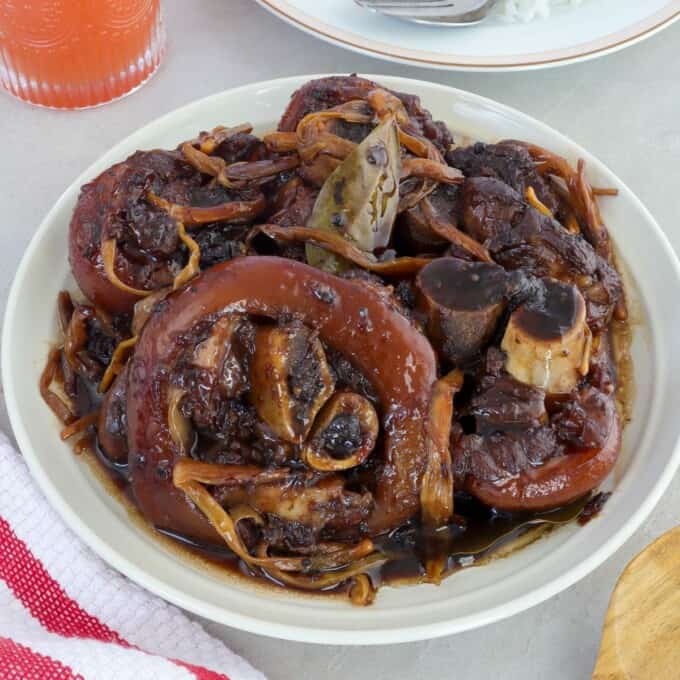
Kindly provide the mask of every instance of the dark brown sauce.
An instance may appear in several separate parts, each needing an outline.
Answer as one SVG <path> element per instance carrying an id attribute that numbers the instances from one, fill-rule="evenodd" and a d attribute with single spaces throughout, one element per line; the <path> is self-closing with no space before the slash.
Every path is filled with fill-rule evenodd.
<path id="1" fill-rule="evenodd" d="M 456 522 L 432 534 L 424 531 L 418 522 L 413 521 L 375 540 L 376 548 L 387 558 L 366 570 L 374 586 L 415 584 L 426 581 L 426 561 L 444 559 L 443 575 L 447 576 L 461 569 L 484 564 L 497 557 L 506 556 L 536 540 L 554 527 L 569 523 L 580 517 L 584 509 L 592 499 L 592 493 L 569 505 L 545 513 L 505 513 L 486 506 L 467 494 L 456 493 Z M 108 460 L 96 443 L 96 437 L 88 435 L 82 438 L 85 459 L 107 491 L 125 506 L 132 522 L 164 545 L 179 558 L 225 577 L 244 578 L 262 587 L 291 590 L 310 595 L 345 595 L 349 584 L 343 583 L 326 590 L 309 591 L 282 584 L 260 569 L 251 567 L 237 557 L 225 546 L 200 544 L 181 534 L 151 526 L 137 509 L 131 487 L 127 479 L 127 465 L 119 465 Z"/>
<path id="2" fill-rule="evenodd" d="M 621 258 L 614 243 L 612 262 L 622 281 L 624 290 L 627 315 L 625 320 L 613 319 L 610 324 L 609 333 L 612 354 L 617 378 L 615 395 L 618 410 L 624 426 L 632 421 L 632 412 L 635 395 L 635 376 L 632 353 L 633 332 L 635 328 L 645 325 L 645 315 L 640 305 L 640 301 L 637 295 L 631 300 L 630 291 L 636 290 L 635 284 L 626 264 Z"/>
<path id="3" fill-rule="evenodd" d="M 447 519 L 456 511 L 449 525 L 434 530 L 421 523 L 417 512 L 417 496 L 413 488 L 418 477 L 423 475 L 422 465 L 403 466 L 380 460 L 377 455 L 338 478 L 326 480 L 322 474 L 297 475 L 302 470 L 315 467 L 303 462 L 311 460 L 302 446 L 310 444 L 306 432 L 301 445 L 280 440 L 273 431 L 278 429 L 251 404 L 270 386 L 271 365 L 261 371 L 257 366 L 255 337 L 259 334 L 250 323 L 243 324 L 251 330 L 234 336 L 210 335 L 216 323 L 228 312 L 243 314 L 249 305 L 240 305 L 241 299 L 217 312 L 220 295 L 201 297 L 206 288 L 192 282 L 176 293 L 182 303 L 175 310 L 180 316 L 158 317 L 158 329 L 165 334 L 161 339 L 140 331 L 139 360 L 132 368 L 136 377 L 129 392 L 130 399 L 123 392 L 116 398 L 116 390 L 108 392 L 105 404 L 114 406 L 105 413 L 100 447 L 95 431 L 101 396 L 97 393 L 102 374 L 107 366 L 110 370 L 104 374 L 107 377 L 123 366 L 114 349 L 139 330 L 133 330 L 132 321 L 140 330 L 151 309 L 149 304 L 143 315 L 136 310 L 136 319 L 130 318 L 131 314 L 110 317 L 88 304 L 86 309 L 79 309 L 67 293 L 60 294 L 58 309 L 67 339 L 65 355 L 73 368 L 62 366 L 62 384 L 68 386 L 67 395 L 71 402 L 66 416 L 61 419 L 70 425 L 65 434 L 74 434 L 74 451 L 94 469 L 108 492 L 125 506 L 133 523 L 147 532 L 172 553 L 222 575 L 247 577 L 249 582 L 285 587 L 267 572 L 253 566 L 252 561 L 267 565 L 281 564 L 254 559 L 257 545 L 274 556 L 277 550 L 294 552 L 297 584 L 315 585 L 314 579 L 329 578 L 315 583 L 331 583 L 332 577 L 345 578 L 344 582 L 325 591 L 326 594 L 346 592 L 350 586 L 344 565 L 321 574 L 309 570 L 325 564 L 335 564 L 334 558 L 316 561 L 305 558 L 306 553 L 316 557 L 316 550 L 331 551 L 330 542 L 356 542 L 371 526 L 386 526 L 389 519 L 413 517 L 396 529 L 355 545 L 357 555 L 363 547 L 370 553 L 365 559 L 359 558 L 354 574 L 363 569 L 375 586 L 435 580 L 471 565 L 479 565 L 511 553 L 550 531 L 552 527 L 574 521 L 577 518 L 586 519 L 599 513 L 606 495 L 591 493 L 570 504 L 547 512 L 504 512 L 479 502 L 472 494 L 456 491 L 454 508 L 449 507 L 453 490 L 452 474 L 457 480 L 473 481 L 478 471 L 463 465 L 456 469 L 456 463 L 469 453 L 470 457 L 480 452 L 475 449 L 454 449 L 461 459 L 452 456 L 453 446 L 447 446 L 447 439 L 456 445 L 463 442 L 462 436 L 476 435 L 484 438 L 483 445 L 496 446 L 497 441 L 490 438 L 501 425 L 499 434 L 517 436 L 518 445 L 528 449 L 536 448 L 520 459 L 517 454 L 517 466 L 510 459 L 514 449 L 507 456 L 490 462 L 509 475 L 522 475 L 540 465 L 552 465 L 551 455 L 566 455 L 574 451 L 571 441 L 578 441 L 580 447 L 586 437 L 572 436 L 571 429 L 583 428 L 589 415 L 580 416 L 581 402 L 564 399 L 566 406 L 573 406 L 573 413 L 560 407 L 559 398 L 551 397 L 546 402 L 545 394 L 535 400 L 542 408 L 534 408 L 533 394 L 524 394 L 524 387 L 502 383 L 507 377 L 502 374 L 502 360 L 483 350 L 492 345 L 496 351 L 500 340 L 499 334 L 509 317 L 517 312 L 517 323 L 535 339 L 553 341 L 572 329 L 584 317 L 586 302 L 573 286 L 543 279 L 541 272 L 578 278 L 577 273 L 591 270 L 590 254 L 569 246 L 575 253 L 559 250 L 551 240 L 550 219 L 545 220 L 533 208 L 526 212 L 527 205 L 520 199 L 526 187 L 537 190 L 548 214 L 567 215 L 567 210 L 578 227 L 578 219 L 569 206 L 576 200 L 577 204 L 586 203 L 583 195 L 588 183 L 579 182 L 578 193 L 573 187 L 566 172 L 560 172 L 549 153 L 531 149 L 515 142 L 498 145 L 481 169 L 465 168 L 466 188 L 438 186 L 436 178 L 430 189 L 427 188 L 430 172 L 419 178 L 415 172 L 400 191 L 397 180 L 392 191 L 382 194 L 385 211 L 389 195 L 409 203 L 417 195 L 416 205 L 429 192 L 432 198 L 431 217 L 426 209 L 420 217 L 413 215 L 413 224 L 395 225 L 395 232 L 404 228 L 404 249 L 395 233 L 396 250 L 366 247 L 377 252 L 381 260 L 406 254 L 415 245 L 414 252 L 409 255 L 440 254 L 446 246 L 439 237 L 440 229 L 436 229 L 430 218 L 441 212 L 443 223 L 451 222 L 453 233 L 459 221 L 465 232 L 474 239 L 476 231 L 488 242 L 489 252 L 514 273 L 492 262 L 462 262 L 460 259 L 444 256 L 427 262 L 413 282 L 404 271 L 402 292 L 395 296 L 404 303 L 406 315 L 426 328 L 422 337 L 404 333 L 403 339 L 392 337 L 391 333 L 399 333 L 387 324 L 384 331 L 372 333 L 384 315 L 381 308 L 388 305 L 374 307 L 369 316 L 369 306 L 359 309 L 359 320 L 349 326 L 341 322 L 327 326 L 339 334 L 347 330 L 347 338 L 366 335 L 365 349 L 376 343 L 387 348 L 387 362 L 379 351 L 370 362 L 361 356 L 362 347 L 350 350 L 349 357 L 360 357 L 364 373 L 358 375 L 358 370 L 345 371 L 332 363 L 326 372 L 337 374 L 335 389 L 364 391 L 364 381 L 370 385 L 374 373 L 379 387 L 385 387 L 390 372 L 404 378 L 403 383 L 395 383 L 395 403 L 407 393 L 418 397 L 418 408 L 411 409 L 411 400 L 405 401 L 404 412 L 401 409 L 379 414 L 384 419 L 376 450 L 383 449 L 384 438 L 390 447 L 392 439 L 402 448 L 394 447 L 395 459 L 405 456 L 407 448 L 412 455 L 412 464 L 418 457 L 428 457 L 428 470 L 435 460 L 432 448 L 435 421 L 447 428 L 452 424 L 449 410 L 439 414 L 435 397 L 425 398 L 437 378 L 445 374 L 450 362 L 457 368 L 464 364 L 465 380 L 456 378 L 462 385 L 456 406 L 455 430 L 441 432 L 443 442 L 433 442 L 439 449 L 451 449 L 445 458 L 442 454 L 433 471 L 445 481 Z M 188 211 L 209 207 L 203 199 L 210 199 L 210 207 L 230 201 L 235 197 L 216 192 L 214 180 L 207 189 L 203 163 L 192 161 L 192 154 L 184 153 L 190 170 L 179 170 L 175 151 L 138 152 L 118 168 L 133 168 L 124 174 L 105 173 L 95 181 L 99 188 L 95 195 L 84 192 L 74 214 L 75 232 L 69 245 L 74 264 L 82 260 L 89 268 L 94 256 L 105 258 L 104 245 L 112 246 L 110 263 L 129 283 L 152 289 L 172 283 L 175 289 L 185 274 L 175 276 L 186 259 L 188 239 L 183 238 L 173 210 L 160 209 L 162 204 L 179 203 Z M 256 191 L 267 214 L 282 225 L 312 223 L 318 211 L 312 206 L 323 201 L 317 190 L 326 174 L 324 166 L 305 162 L 298 173 L 299 159 L 293 154 L 290 163 L 283 157 L 271 159 L 264 148 L 270 146 L 248 134 L 243 160 L 259 159 L 264 167 L 271 161 L 284 161 L 284 172 L 275 171 L 270 175 L 259 171 L 252 176 L 244 172 L 243 188 L 249 197 Z M 229 482 L 220 483 L 211 475 L 200 487 L 191 475 L 183 482 L 179 464 L 172 473 L 174 456 L 188 455 L 198 461 L 255 466 L 267 473 L 278 467 L 277 474 L 289 474 L 283 467 L 291 468 L 293 481 L 317 486 L 329 495 L 319 494 L 320 501 L 314 496 L 306 508 L 285 512 L 273 498 L 271 503 L 260 502 L 270 491 L 266 487 L 260 496 L 261 489 L 239 484 L 238 493 L 230 494 Z M 615 390 L 624 422 L 630 418 L 633 380 L 630 360 L 630 325 L 614 321 L 606 333 L 592 339 L 595 351 L 599 348 L 601 364 L 591 364 L 596 370 L 584 377 L 579 387 L 592 387 L 610 395 Z M 326 327 L 320 321 L 317 330 L 306 328 L 304 335 L 296 332 L 289 346 L 280 351 L 288 365 L 286 390 L 297 397 L 286 404 L 295 406 L 295 423 L 316 424 L 309 405 L 318 394 L 318 384 L 323 382 L 320 364 L 310 349 L 309 337 Z M 196 233 L 201 269 L 223 259 L 252 251 L 244 230 L 249 230 L 258 208 L 236 227 L 238 234 L 220 235 L 206 224 Z M 443 123 L 430 122 L 429 115 L 404 99 L 400 114 L 412 120 L 415 137 L 431 136 L 428 144 L 433 148 L 411 155 L 424 156 L 443 171 L 447 165 L 442 157 L 453 140 Z M 196 523 L 184 520 L 201 509 L 217 528 L 218 517 L 200 499 L 223 505 L 229 514 L 234 513 L 235 530 L 231 526 L 225 543 L 201 544 L 182 534 L 151 526 L 136 506 L 136 493 L 147 514 L 165 526 L 182 527 L 188 533 L 203 536 L 207 542 L 216 539 L 216 533 L 199 530 L 205 528 L 205 523 L 196 530 Z M 308 85 L 294 96 L 294 101 L 281 120 L 280 129 L 297 129 L 299 121 L 291 124 L 301 111 L 320 112 L 340 94 L 341 101 L 344 88 L 336 78 Z M 472 342 L 469 353 L 458 348 L 432 347 L 439 356 L 421 351 L 421 356 L 413 356 L 409 351 L 417 352 L 418 341 L 429 335 L 433 345 L 437 334 L 433 328 L 427 328 L 424 315 L 431 310 L 449 325 L 442 335 L 467 334 L 485 338 Z M 324 436 L 314 440 L 336 454 L 338 460 L 357 448 L 361 429 L 346 419 L 324 430 Z M 97 243 L 88 244 L 86 251 L 81 248 L 89 240 L 88 225 L 93 218 L 104 229 L 105 221 L 127 211 L 134 238 L 130 239 L 117 228 Z M 488 413 L 482 413 L 483 406 L 466 409 L 474 397 L 482 403 L 492 389 L 498 389 L 498 403 L 506 401 L 506 389 L 515 390 L 505 406 L 515 407 L 524 402 L 527 411 L 506 418 L 511 422 L 506 427 L 503 416 L 493 423 L 496 404 L 488 397 Z M 369 134 L 372 124 L 330 121 L 328 130 L 359 143 Z M 204 366 L 202 351 L 196 352 L 197 343 L 206 341 L 205 352 L 210 355 L 213 343 L 221 343 L 221 348 L 236 349 L 236 370 L 222 358 Z M 272 304 L 272 312 L 279 308 L 283 313 L 274 315 L 277 323 L 289 323 L 295 319 L 293 311 L 298 308 L 292 304 L 289 310 L 288 283 L 297 284 L 293 276 L 280 285 L 282 304 Z M 349 89 L 356 87 L 360 99 L 367 99 L 360 117 L 372 110 L 377 114 L 393 107 L 384 93 L 377 92 L 376 107 L 369 96 L 362 95 L 361 79 L 347 86 Z M 308 302 L 316 300 L 320 305 L 318 316 L 324 318 L 331 304 L 350 304 L 315 289 Z M 410 427 L 424 424 L 424 439 L 407 439 L 407 434 L 399 435 L 400 429 L 393 424 L 408 417 Z M 270 243 L 271 252 L 294 259 L 303 259 L 304 245 L 292 246 Z M 345 204 L 352 198 L 344 180 L 330 179 L 335 204 Z M 389 155 L 381 143 L 368 149 L 369 165 L 388 166 Z M 353 511 L 353 500 L 329 493 L 334 489 L 322 485 L 326 482 L 337 482 L 340 487 L 368 502 L 357 504 L 356 514 Z M 480 252 L 453 239 L 448 253 L 466 258 L 473 254 L 479 260 Z M 228 245 L 217 249 L 221 252 L 207 258 L 203 251 L 216 244 L 201 241 L 202 234 L 213 233 L 217 242 L 228 239 Z M 106 435 L 116 436 L 116 445 L 124 440 L 128 410 L 131 416 L 129 455 L 125 445 L 119 451 L 114 444 L 108 445 Z M 360 269 L 355 274 L 369 286 L 377 285 L 376 291 L 383 291 L 382 284 L 393 284 Z M 403 377 L 389 360 L 390 336 L 396 351 L 406 359 Z M 489 198 L 468 196 L 467 191 L 473 181 L 488 182 Z M 397 500 L 385 503 L 385 517 L 380 517 L 382 489 L 392 481 Z M 86 276 L 75 276 L 89 297 L 101 297 L 97 289 Z M 190 307 L 193 294 L 195 311 L 200 312 L 201 300 L 214 310 L 211 316 L 198 314 L 183 316 Z M 137 416 L 146 411 L 143 396 L 165 413 L 153 413 L 147 422 Z M 501 486 L 507 479 L 499 477 L 492 468 L 490 474 L 479 475 L 480 481 Z M 534 433 L 549 431 L 555 436 L 541 448 L 533 443 Z M 219 142 L 220 151 L 213 149 L 221 162 L 230 166 L 237 157 L 227 161 L 227 140 Z M 148 171 L 154 174 L 153 191 L 163 201 L 153 200 L 146 188 L 140 193 L 140 186 L 147 184 Z M 237 502 L 254 506 L 239 528 Z M 127 309 L 120 298 L 121 291 L 111 291 L 107 306 Z M 549 174 L 563 176 L 567 186 L 563 187 L 560 179 L 555 192 L 548 191 Z M 602 273 L 602 292 L 607 298 L 599 301 L 608 304 L 614 294 L 606 287 L 609 277 Z M 344 217 L 334 207 L 330 220 L 337 227 L 343 226 Z M 175 304 L 154 294 L 147 299 L 156 300 L 156 309 Z M 276 491 L 285 491 L 290 499 L 303 487 L 292 484 Z M 503 498 L 485 494 L 469 484 L 466 487 L 502 505 Z M 244 548 L 236 547 L 232 532 L 241 530 Z M 475 156 L 488 151 L 484 144 L 475 144 L 470 151 Z M 367 590 L 364 572 L 355 578 L 354 585 L 361 584 L 359 590 Z M 414 502 L 403 509 L 394 507 L 403 497 Z M 520 241 L 506 240 L 506 231 L 516 231 Z M 74 382 L 73 371 L 90 376 L 86 382 L 79 379 Z M 427 364 L 426 376 L 421 381 L 419 364 Z M 367 204 L 374 212 L 381 212 L 374 199 Z M 521 253 L 516 247 L 523 241 L 531 248 Z M 279 521 L 290 528 L 290 535 L 281 533 Z M 150 389 L 139 391 L 136 376 Z M 536 266 L 525 266 L 537 251 Z M 593 260 L 593 272 L 600 276 L 599 263 Z M 150 490 L 147 488 L 162 482 L 167 497 L 161 488 Z M 196 152 L 193 141 L 181 147 Z M 594 289 L 590 302 L 598 303 L 597 289 Z M 271 570 L 286 581 L 284 573 L 271 566 Z M 578 494 L 593 484 L 574 487 Z M 243 561 L 227 545 L 233 546 L 248 562 Z M 412 371 L 419 383 L 413 388 L 410 372 Z M 195 461 L 184 468 L 204 468 Z M 245 285 L 242 297 L 249 297 L 250 287 Z M 149 364 L 155 369 L 151 376 L 145 374 Z M 164 385 L 159 388 L 151 382 L 159 378 Z M 555 247 L 555 260 L 551 263 L 550 248 Z M 249 179 L 264 179 L 249 187 Z M 585 443 L 600 446 L 595 437 Z M 265 519 L 259 529 L 253 519 Z M 120 285 L 112 274 L 108 283 Z M 611 366 L 610 355 L 615 357 L 616 370 Z M 125 375 L 119 380 L 122 389 L 125 388 Z M 363 81 L 372 91 L 376 84 Z M 199 142 L 211 138 L 201 133 Z M 192 440 L 183 430 L 192 429 Z M 545 490 L 552 491 L 551 484 L 544 483 Z M 511 506 L 534 505 L 534 503 L 518 503 Z M 428 484 L 423 482 L 423 492 L 429 491 Z M 521 225 L 518 218 L 531 218 Z M 390 297 L 385 287 L 384 303 Z M 455 316 L 463 318 L 458 328 Z M 553 238 L 561 239 L 559 228 Z M 378 411 L 387 404 L 376 403 Z M 162 349 L 168 342 L 174 349 Z M 371 523 L 376 516 L 383 523 Z M 604 415 L 611 416 L 609 404 Z M 422 506 L 427 511 L 424 492 Z M 135 476 L 134 492 L 130 479 Z M 110 458 L 125 459 L 124 464 Z M 194 321 L 190 326 L 179 321 Z M 465 216 L 469 208 L 475 214 Z M 486 332 L 476 332 L 477 325 Z M 102 302 L 109 296 L 101 293 Z M 502 449 L 491 453 L 505 454 Z M 183 509 L 174 513 L 173 506 Z M 333 523 L 338 515 L 342 522 Z M 296 590 L 287 584 L 285 590 Z M 172 389 L 173 399 L 166 393 Z M 306 197 L 296 206 L 299 197 Z M 150 210 L 144 208 L 145 198 Z M 408 477 L 405 481 L 401 466 Z M 478 158 L 473 165 L 481 165 Z M 146 435 L 138 438 L 136 432 Z M 429 253 L 430 244 L 435 252 Z M 434 234 L 417 234 L 423 231 Z M 403 484 L 408 494 L 399 485 Z"/>
<path id="4" fill-rule="evenodd" d="M 389 533 L 375 539 L 376 547 L 386 558 L 366 570 L 374 586 L 413 584 L 427 581 L 426 565 L 429 560 L 443 560 L 443 577 L 462 569 L 487 563 L 491 560 L 509 555 L 541 537 L 555 527 L 577 520 L 593 509 L 598 495 L 591 494 L 567 506 L 543 513 L 508 513 L 489 508 L 465 493 L 457 493 L 455 501 L 456 522 L 434 533 L 425 532 L 417 521 L 412 521 Z M 134 524 L 154 537 L 179 558 L 227 578 L 240 577 L 263 587 L 298 591 L 295 587 L 281 584 L 264 571 L 251 567 L 235 556 L 225 545 L 201 545 L 181 535 L 152 527 L 138 511 L 128 479 L 128 465 L 113 462 L 104 455 L 91 431 L 87 432 L 74 443 L 75 450 L 81 453 L 109 493 L 122 502 Z M 617 398 L 624 418 L 629 417 L 633 391 L 632 361 L 630 355 L 631 331 L 629 322 L 613 322 L 611 330 L 612 344 L 619 384 Z M 345 595 L 350 585 L 346 582 L 323 591 L 298 590 L 306 595 Z M 94 391 L 87 389 L 87 410 L 91 408 L 100 400 Z"/>
<path id="5" fill-rule="evenodd" d="M 128 480 L 128 463 L 118 463 L 108 458 L 104 453 L 101 448 L 97 437 L 93 435 L 88 442 L 88 447 L 92 455 L 100 467 L 102 473 L 106 474 L 111 483 L 115 485 L 117 489 L 126 494 L 133 503 L 133 498 L 131 490 L 131 486 Z"/>
<path id="6" fill-rule="evenodd" d="M 441 258 L 432 262 L 423 271 L 422 277 L 429 293 L 437 303 L 447 308 L 472 311 L 476 311 L 501 302 L 508 290 L 508 273 L 497 265 L 476 262 L 462 264 L 458 262 L 452 267 L 453 258 Z"/>
<path id="7" fill-rule="evenodd" d="M 375 540 L 376 547 L 387 559 L 366 570 L 374 586 L 414 584 L 426 580 L 426 561 L 440 558 L 444 560 L 444 576 L 461 569 L 486 563 L 503 549 L 503 554 L 507 555 L 535 540 L 554 527 L 572 522 L 579 517 L 589 502 L 591 494 L 567 506 L 544 513 L 498 513 L 473 499 L 459 494 L 457 501 L 464 514 L 466 529 L 457 523 L 438 531 L 436 535 L 428 535 L 417 522 L 412 522 Z M 317 595 L 342 594 L 348 590 L 346 583 L 323 590 L 310 592 L 279 583 L 266 572 L 248 565 L 238 558 L 225 546 L 200 544 L 184 536 L 168 530 L 154 530 L 154 532 L 170 539 L 184 552 L 220 570 L 226 570 L 232 575 L 257 579 L 260 584 Z"/>
<path id="8" fill-rule="evenodd" d="M 392 585 L 422 580 L 425 576 L 427 561 L 442 559 L 445 565 L 443 573 L 447 575 L 462 568 L 478 564 L 502 547 L 512 551 L 512 544 L 533 533 L 537 538 L 545 529 L 570 522 L 579 516 L 588 500 L 588 496 L 564 507 L 543 513 L 501 513 L 464 494 L 456 494 L 456 510 L 459 522 L 432 533 L 425 532 L 419 524 L 415 523 L 402 527 L 376 542 L 379 548 L 391 557 L 389 561 L 373 571 L 372 576 L 378 583 Z"/>
<path id="9" fill-rule="evenodd" d="M 456 522 L 433 533 L 425 531 L 417 521 L 409 522 L 398 529 L 375 539 L 376 548 L 385 558 L 366 570 L 374 586 L 420 583 L 427 580 L 426 566 L 429 561 L 438 560 L 443 562 L 443 577 L 469 566 L 478 566 L 508 555 L 541 537 L 555 527 L 582 518 L 586 520 L 597 515 L 606 496 L 599 494 L 591 494 L 567 506 L 544 513 L 505 513 L 486 506 L 464 493 L 457 493 L 455 501 Z M 74 444 L 74 448 L 91 467 L 107 491 L 124 505 L 133 524 L 153 537 L 177 557 L 223 578 L 245 577 L 250 584 L 291 591 L 297 588 L 279 583 L 264 571 L 246 564 L 235 556 L 225 545 L 200 545 L 187 538 L 168 531 L 157 530 L 149 524 L 137 509 L 128 477 L 128 466 L 110 461 L 101 450 L 92 431 L 87 431 Z M 617 401 L 625 423 L 630 419 L 634 387 L 632 362 L 630 350 L 634 320 L 624 322 L 612 321 L 610 335 L 617 376 Z M 81 413 L 90 412 L 98 407 L 101 398 L 96 391 L 96 387 L 78 379 L 78 408 Z M 564 319 L 576 306 L 559 295 L 553 299 L 549 297 L 541 315 Z M 324 591 L 299 591 L 305 594 L 344 595 L 349 588 L 347 582 Z M 544 326 L 540 332 L 552 332 Z"/>
<path id="10" fill-rule="evenodd" d="M 632 409 L 635 391 L 634 366 L 631 352 L 632 338 L 632 326 L 637 322 L 633 319 L 623 322 L 614 320 L 611 325 L 610 335 L 612 343 L 612 351 L 617 373 L 616 401 L 624 425 L 630 422 L 632 418 Z"/>
<path id="11" fill-rule="evenodd" d="M 583 309 L 583 303 L 571 285 L 557 282 L 546 282 L 543 295 L 537 297 L 537 300 L 520 308 L 517 313 L 518 314 L 517 323 L 529 333 L 534 338 L 546 340 L 553 340 L 562 337 L 576 322 L 579 311 Z"/>
<path id="12" fill-rule="evenodd" d="M 588 502 L 584 508 L 578 519 L 579 525 L 584 526 L 599 515 L 607 502 L 611 496 L 611 492 L 601 492 L 594 495 Z"/>
<path id="13" fill-rule="evenodd" d="M 457 493 L 455 500 L 456 522 L 433 533 L 425 531 L 417 521 L 412 521 L 389 533 L 375 539 L 376 548 L 385 558 L 366 570 L 374 586 L 412 584 L 427 581 L 426 568 L 428 561 L 439 560 L 443 563 L 442 577 L 462 569 L 487 563 L 491 560 L 506 556 L 541 537 L 555 527 L 582 518 L 586 521 L 599 512 L 602 494 L 591 494 L 567 506 L 545 513 L 508 513 L 489 508 L 465 493 Z M 74 450 L 81 454 L 102 482 L 105 489 L 125 506 L 133 523 L 151 535 L 181 559 L 227 578 L 245 578 L 251 583 L 264 587 L 297 591 L 293 586 L 280 584 L 267 573 L 238 559 L 225 545 L 201 545 L 185 537 L 166 530 L 158 530 L 148 524 L 137 508 L 128 478 L 128 466 L 111 461 L 100 448 L 92 431 L 86 431 L 74 444 Z M 629 419 L 633 390 L 633 373 L 630 353 L 631 331 L 630 322 L 613 322 L 611 328 L 612 348 L 616 366 L 618 386 L 617 398 L 624 420 Z M 89 412 L 98 405 L 100 398 L 95 389 L 83 382 L 79 387 L 84 411 Z M 346 582 L 323 591 L 299 591 L 304 594 L 345 595 L 350 585 Z"/>

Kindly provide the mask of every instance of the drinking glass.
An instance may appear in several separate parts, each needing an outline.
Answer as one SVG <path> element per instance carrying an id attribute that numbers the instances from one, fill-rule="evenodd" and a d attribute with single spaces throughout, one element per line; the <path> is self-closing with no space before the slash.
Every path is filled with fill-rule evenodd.
<path id="1" fill-rule="evenodd" d="M 165 37 L 160 8 L 160 0 L 0 0 L 0 85 L 20 99 L 48 107 L 73 109 L 95 106 L 128 94 L 145 82 L 158 68 L 163 54 Z"/>

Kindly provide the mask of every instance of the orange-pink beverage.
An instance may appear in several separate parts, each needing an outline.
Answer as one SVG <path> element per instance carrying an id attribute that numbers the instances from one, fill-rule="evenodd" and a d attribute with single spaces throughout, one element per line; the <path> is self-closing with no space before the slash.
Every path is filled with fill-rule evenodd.
<path id="1" fill-rule="evenodd" d="M 36 104 L 61 108 L 78 108 L 92 106 L 120 97 L 142 84 L 158 68 L 164 47 L 164 35 L 160 12 L 160 0 L 0 0 L 0 84 L 17 97 Z"/>

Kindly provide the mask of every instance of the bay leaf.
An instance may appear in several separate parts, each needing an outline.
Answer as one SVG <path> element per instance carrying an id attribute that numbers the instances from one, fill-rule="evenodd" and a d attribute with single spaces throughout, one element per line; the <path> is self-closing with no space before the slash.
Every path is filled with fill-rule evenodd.
<path id="1" fill-rule="evenodd" d="M 389 117 L 376 127 L 335 170 L 324 183 L 315 203 L 308 227 L 339 232 L 356 246 L 370 254 L 377 249 L 386 247 L 390 239 L 399 204 L 399 181 L 401 169 L 400 146 L 397 126 L 394 117 Z M 338 273 L 349 268 L 349 263 L 342 258 L 309 243 L 306 247 L 306 256 L 309 264 L 333 273 Z"/>

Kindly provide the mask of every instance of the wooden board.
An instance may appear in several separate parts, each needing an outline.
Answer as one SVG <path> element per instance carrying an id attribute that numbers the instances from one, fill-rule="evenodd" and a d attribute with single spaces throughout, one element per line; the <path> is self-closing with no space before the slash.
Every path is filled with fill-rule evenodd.
<path id="1" fill-rule="evenodd" d="M 659 538 L 642 552 L 626 567 L 617 584 L 611 599 L 605 622 L 600 651 L 592 678 L 598 680 L 670 680 L 680 677 L 680 527 L 676 527 Z"/>

